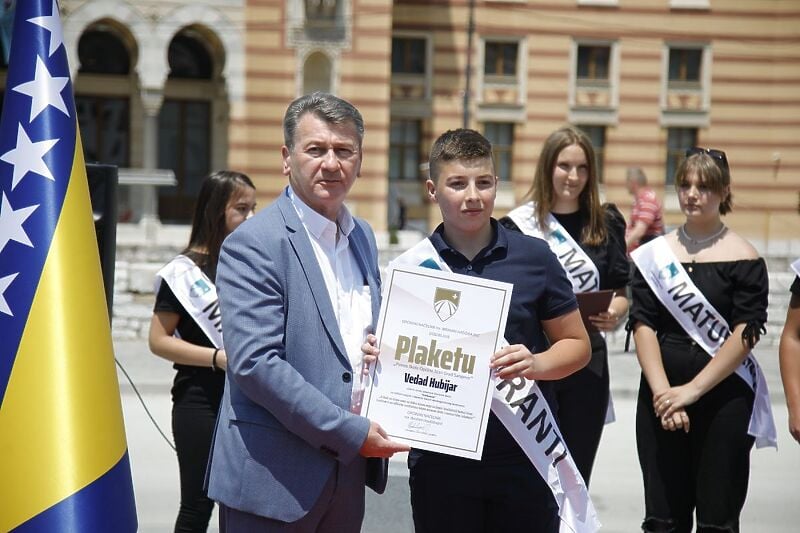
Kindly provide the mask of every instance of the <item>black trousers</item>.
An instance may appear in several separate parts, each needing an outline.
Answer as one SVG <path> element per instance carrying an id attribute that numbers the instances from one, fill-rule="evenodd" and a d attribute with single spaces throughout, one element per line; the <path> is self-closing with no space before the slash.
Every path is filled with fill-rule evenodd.
<path id="1" fill-rule="evenodd" d="M 547 383 L 553 392 L 551 407 L 557 420 L 562 437 L 567 446 L 588 488 L 593 467 L 604 427 L 609 398 L 609 378 L 606 342 L 599 336 L 599 341 L 593 336 L 592 341 L 593 353 L 590 365 L 563 379 Z"/>
<path id="2" fill-rule="evenodd" d="M 644 531 L 690 533 L 693 526 L 693 515 L 696 511 L 697 532 L 738 532 L 740 514 L 746 497 L 749 475 L 749 456 L 754 440 L 747 432 L 754 394 L 738 376 L 731 375 L 686 409 L 690 420 L 690 432 L 664 430 L 654 412 L 652 393 L 645 379 L 641 379 L 636 418 L 637 449 L 644 482 L 646 515 L 642 527 Z"/>
<path id="3" fill-rule="evenodd" d="M 179 401 L 174 404 L 172 412 L 172 426 L 179 466 L 180 482 L 180 506 L 175 526 L 175 532 L 206 532 L 213 509 L 214 502 L 207 497 L 203 489 L 204 478 L 208 462 L 212 438 L 217 414 L 216 410 L 210 407 L 184 406 Z"/>
<path id="4" fill-rule="evenodd" d="M 413 518 L 416 533 L 440 533 L 449 531 L 463 533 L 559 533 L 558 507 L 549 489 L 536 470 L 529 462 L 505 465 L 487 465 L 466 459 L 459 465 L 452 461 L 441 464 L 423 459 L 411 467 L 409 478 Z"/>

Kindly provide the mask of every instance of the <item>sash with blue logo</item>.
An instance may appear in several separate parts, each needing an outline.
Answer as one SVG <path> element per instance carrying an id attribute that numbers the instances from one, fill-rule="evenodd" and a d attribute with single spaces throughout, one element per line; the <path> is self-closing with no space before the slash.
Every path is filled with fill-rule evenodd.
<path id="1" fill-rule="evenodd" d="M 546 221 L 546 231 L 542 231 L 537 219 L 533 202 L 529 202 L 510 211 L 507 216 L 512 219 L 524 234 L 542 239 L 546 241 L 564 269 L 573 286 L 573 292 L 578 293 L 598 290 L 600 285 L 599 274 L 597 267 L 585 252 L 553 215 L 548 213 L 548 217 Z"/>
<path id="2" fill-rule="evenodd" d="M 591 259 L 552 214 L 548 214 L 547 225 L 547 231 L 543 233 L 536 217 L 535 206 L 533 202 L 529 202 L 510 211 L 507 216 L 513 220 L 517 226 L 523 233 L 546 241 L 562 266 L 572 284 L 574 293 L 597 291 L 600 285 L 599 271 Z M 605 425 L 616 421 L 613 399 L 610 392 L 605 420 Z"/>
<path id="3" fill-rule="evenodd" d="M 560 533 L 592 533 L 598 531 L 601 525 L 583 479 L 560 435 L 557 423 L 536 382 L 520 377 L 513 380 L 502 380 L 493 376 L 494 388 L 491 409 L 519 445 L 549 487 L 559 507 Z M 431 242 L 426 238 L 391 262 L 387 267 L 387 271 L 400 266 L 420 266 L 448 272 L 452 271 L 441 258 Z"/>
<path id="4" fill-rule="evenodd" d="M 156 274 L 155 285 L 155 292 L 158 292 L 162 279 L 168 285 L 180 303 L 201 329 L 216 348 L 223 349 L 222 325 L 218 299 L 215 285 L 192 260 L 183 255 L 179 255 Z"/>
<path id="5" fill-rule="evenodd" d="M 791 267 L 795 274 L 800 277 L 800 258 L 799 258 L 791 264 Z"/>
<path id="6" fill-rule="evenodd" d="M 664 237 L 659 237 L 639 247 L 631 253 L 632 259 L 655 295 L 691 338 L 713 358 L 731 333 L 727 322 L 698 289 L 672 251 Z M 755 399 L 747 433 L 754 437 L 757 448 L 768 446 L 777 447 L 777 436 L 765 377 L 752 353 L 749 353 L 735 373 L 751 387 L 755 394 Z"/>

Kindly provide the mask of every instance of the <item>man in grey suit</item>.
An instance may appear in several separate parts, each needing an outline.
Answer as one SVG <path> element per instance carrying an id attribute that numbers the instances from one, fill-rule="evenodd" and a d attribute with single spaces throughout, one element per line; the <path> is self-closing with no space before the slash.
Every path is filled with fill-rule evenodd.
<path id="1" fill-rule="evenodd" d="M 290 183 L 277 200 L 233 231 L 222 247 L 216 281 L 220 298 L 225 347 L 228 357 L 226 382 L 209 469 L 208 496 L 220 503 L 220 531 L 311 532 L 359 532 L 363 517 L 365 483 L 381 494 L 386 484 L 386 458 L 409 447 L 390 440 L 378 424 L 359 415 L 363 376 L 361 344 L 379 314 L 380 284 L 374 235 L 365 221 L 352 217 L 343 203 L 360 170 L 362 160 L 363 118 L 350 103 L 326 93 L 314 93 L 291 102 L 284 119 L 283 171 Z"/>

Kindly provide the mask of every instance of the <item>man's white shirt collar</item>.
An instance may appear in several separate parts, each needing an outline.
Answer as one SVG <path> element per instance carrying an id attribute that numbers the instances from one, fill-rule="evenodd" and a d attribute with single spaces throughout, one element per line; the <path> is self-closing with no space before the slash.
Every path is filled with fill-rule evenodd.
<path id="1" fill-rule="evenodd" d="M 294 192 L 290 185 L 288 188 L 288 195 L 301 221 L 311 235 L 318 240 L 323 239 L 323 235 L 327 232 L 331 232 L 335 239 L 337 224 L 339 229 L 345 236 L 349 236 L 355 225 L 352 215 L 343 203 L 340 209 L 335 223 L 314 210 L 309 206 L 298 196 Z"/>

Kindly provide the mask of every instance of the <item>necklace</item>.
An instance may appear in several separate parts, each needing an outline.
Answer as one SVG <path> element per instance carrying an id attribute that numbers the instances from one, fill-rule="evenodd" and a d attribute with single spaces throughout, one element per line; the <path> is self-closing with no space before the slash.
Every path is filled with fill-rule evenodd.
<path id="1" fill-rule="evenodd" d="M 698 239 L 692 237 L 685 231 L 685 224 L 680 227 L 680 231 L 683 237 L 692 244 L 695 245 L 704 244 L 708 242 L 712 241 L 719 237 L 727 228 L 723 223 L 720 228 L 720 229 L 711 235 L 703 238 Z"/>
<path id="2" fill-rule="evenodd" d="M 713 241 L 723 234 L 727 228 L 723 223 L 720 229 L 711 235 L 700 239 L 696 239 L 689 236 L 685 229 L 685 224 L 680 226 L 679 230 L 683 238 L 693 245 L 701 245 Z M 700 250 L 690 255 L 691 263 L 687 269 L 689 273 L 692 273 L 694 269 L 695 259 Z"/>

